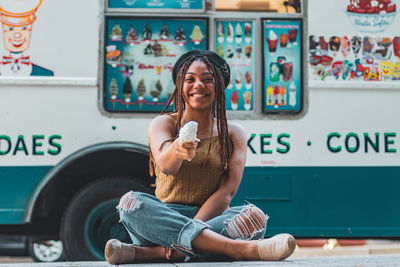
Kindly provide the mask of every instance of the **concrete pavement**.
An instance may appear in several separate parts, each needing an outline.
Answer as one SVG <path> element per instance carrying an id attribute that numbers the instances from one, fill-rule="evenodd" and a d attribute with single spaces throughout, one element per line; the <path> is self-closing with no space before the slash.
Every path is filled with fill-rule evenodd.
<path id="1" fill-rule="evenodd" d="M 129 264 L 121 266 L 142 267 L 206 267 L 210 266 L 221 267 L 240 267 L 247 266 L 251 267 L 276 266 L 363 266 L 400 266 L 400 241 L 381 241 L 373 240 L 362 246 L 339 246 L 322 248 L 320 247 L 297 247 L 294 253 L 287 260 L 279 262 L 263 262 L 259 261 L 255 262 L 206 262 L 184 263 L 164 263 L 142 264 Z M 17 260 L 13 262 L 20 262 L 18 263 L 0 263 L 0 267 L 69 267 L 73 266 L 82 267 L 111 267 L 105 262 L 69 262 L 41 263 L 27 262 L 29 261 L 22 262 Z M 28 258 L 20 258 L 23 259 L 30 259 Z"/>
<path id="2" fill-rule="evenodd" d="M 294 258 L 279 262 L 263 262 L 259 261 L 253 262 L 212 262 L 190 263 L 164 263 L 142 264 L 134 264 L 120 265 L 126 267 L 182 267 L 241 267 L 247 266 L 251 267 L 276 266 L 282 267 L 287 266 L 365 266 L 383 266 L 387 267 L 396 266 L 400 266 L 400 254 L 388 254 L 384 255 L 342 256 L 315 257 L 299 259 L 301 258 Z M 53 267 L 76 267 L 110 267 L 106 262 L 59 262 L 57 263 L 28 263 L 6 264 L 0 264 L 1 267 L 9 266 L 10 267 L 46 267 L 44 266 Z"/>

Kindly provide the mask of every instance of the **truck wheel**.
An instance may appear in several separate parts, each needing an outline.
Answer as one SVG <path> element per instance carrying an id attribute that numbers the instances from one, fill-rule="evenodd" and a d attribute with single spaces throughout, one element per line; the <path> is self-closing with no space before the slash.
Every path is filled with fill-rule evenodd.
<path id="1" fill-rule="evenodd" d="M 78 192 L 72 200 L 64 213 L 61 223 L 60 235 L 62 240 L 66 257 L 70 260 L 105 260 L 104 255 L 104 251 L 105 243 L 110 239 L 115 238 L 127 243 L 131 242 L 128 234 L 121 223 L 119 223 L 119 217 L 116 208 L 121 197 L 127 192 L 131 190 L 152 193 L 150 188 L 143 183 L 133 178 L 121 177 L 109 177 L 91 183 Z"/>
<path id="2" fill-rule="evenodd" d="M 51 262 L 60 261 L 64 259 L 63 254 L 63 249 L 62 242 L 59 240 L 35 240 L 37 241 L 30 240 L 28 246 L 28 251 L 30 256 L 37 262 Z"/>

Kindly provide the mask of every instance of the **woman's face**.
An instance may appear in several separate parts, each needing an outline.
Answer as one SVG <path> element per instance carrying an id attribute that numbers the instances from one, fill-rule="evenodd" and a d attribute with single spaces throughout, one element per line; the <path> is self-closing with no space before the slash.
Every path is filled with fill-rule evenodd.
<path id="1" fill-rule="evenodd" d="M 186 108 L 199 109 L 207 109 L 211 108 L 215 101 L 215 89 L 214 76 L 203 61 L 194 61 L 190 66 L 187 71 L 184 78 L 183 89 L 184 98 L 186 103 Z"/>

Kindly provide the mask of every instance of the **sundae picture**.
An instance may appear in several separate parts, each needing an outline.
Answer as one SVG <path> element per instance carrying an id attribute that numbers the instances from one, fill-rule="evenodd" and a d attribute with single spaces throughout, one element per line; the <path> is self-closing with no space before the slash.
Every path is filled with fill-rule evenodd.
<path id="1" fill-rule="evenodd" d="M 250 45 L 246 45 L 244 48 L 244 53 L 246 58 L 246 62 L 249 63 L 250 63 L 252 52 L 252 47 Z"/>
<path id="2" fill-rule="evenodd" d="M 151 90 L 150 93 L 151 94 L 153 98 L 153 102 L 157 102 L 159 101 L 158 97 L 159 97 L 162 91 L 162 86 L 160 80 L 157 80 L 156 85 L 155 83 L 156 90 Z"/>
<path id="3" fill-rule="evenodd" d="M 287 46 L 289 38 L 289 36 L 286 32 L 285 34 L 280 34 L 280 45 L 283 49 L 284 48 Z"/>
<path id="4" fill-rule="evenodd" d="M 227 50 L 227 56 L 228 58 L 232 58 L 234 55 L 233 49 L 232 45 L 228 45 Z"/>
<path id="5" fill-rule="evenodd" d="M 353 36 L 351 39 L 351 45 L 353 53 L 356 58 L 358 57 L 358 54 L 361 48 L 362 40 L 362 38 L 358 36 Z"/>
<path id="6" fill-rule="evenodd" d="M 106 63 L 110 64 L 112 67 L 116 67 L 120 62 L 122 58 L 122 54 L 120 50 L 116 49 L 116 46 L 114 45 L 110 45 L 106 47 L 106 56 L 105 54 L 106 59 Z"/>
<path id="7" fill-rule="evenodd" d="M 239 91 L 242 87 L 242 75 L 239 69 L 236 73 L 235 80 L 235 86 Z"/>
<path id="8" fill-rule="evenodd" d="M 268 36 L 267 40 L 269 51 L 271 56 L 274 55 L 275 52 L 277 47 L 277 43 L 278 41 L 277 36 L 273 30 L 270 30 Z"/>
<path id="9" fill-rule="evenodd" d="M 112 78 L 111 82 L 110 83 L 109 88 L 110 98 L 113 100 L 117 99 L 117 96 L 119 91 L 117 83 L 115 78 Z"/>
<path id="10" fill-rule="evenodd" d="M 142 39 L 145 40 L 151 40 L 152 38 L 152 31 L 149 24 L 148 22 L 143 30 L 142 35 Z"/>
<path id="11" fill-rule="evenodd" d="M 154 52 L 154 55 L 157 56 L 157 57 L 166 55 L 168 52 L 166 45 L 162 44 L 160 44 L 156 39 L 152 47 L 152 48 Z"/>
<path id="12" fill-rule="evenodd" d="M 242 41 L 242 36 L 243 34 L 242 29 L 239 22 L 238 24 L 237 22 L 235 29 L 235 34 L 236 36 L 235 40 L 237 44 L 240 44 Z"/>
<path id="13" fill-rule="evenodd" d="M 149 45 L 148 43 L 144 49 L 144 55 L 153 55 L 154 53 L 153 46 L 150 42 Z"/>
<path id="14" fill-rule="evenodd" d="M 159 39 L 166 40 L 164 39 L 169 39 L 169 32 L 166 24 L 164 24 L 160 31 L 159 35 Z"/>
<path id="15" fill-rule="evenodd" d="M 227 39 L 228 43 L 232 43 L 233 39 L 233 25 L 232 27 L 231 23 L 229 23 L 227 29 Z"/>
<path id="16" fill-rule="evenodd" d="M 252 28 L 250 23 L 246 22 L 244 25 L 245 31 L 245 41 L 246 43 L 250 43 L 251 41 L 251 34 L 252 32 L 251 28 Z"/>
<path id="17" fill-rule="evenodd" d="M 222 43 L 224 40 L 224 30 L 223 26 L 221 22 L 218 23 L 217 31 L 218 37 L 217 39 L 219 43 Z"/>
<path id="18" fill-rule="evenodd" d="M 232 89 L 233 86 L 232 81 L 231 79 L 227 87 L 227 89 Z"/>
<path id="19" fill-rule="evenodd" d="M 123 58 L 123 63 L 121 66 L 122 69 L 121 72 L 122 73 L 124 77 L 128 77 L 132 75 L 134 70 L 134 66 L 135 62 L 133 53 L 132 53 L 128 50 L 126 51 L 125 52 Z"/>
<path id="20" fill-rule="evenodd" d="M 250 72 L 248 71 L 246 71 L 245 75 L 245 79 L 246 83 L 245 84 L 246 89 L 251 89 L 252 85 L 252 76 Z"/>
<path id="21" fill-rule="evenodd" d="M 238 106 L 238 95 L 236 90 L 234 90 L 233 94 L 232 92 L 231 101 L 231 106 L 232 110 L 237 110 Z"/>
<path id="22" fill-rule="evenodd" d="M 298 30 L 296 29 L 293 29 L 289 30 L 289 37 L 288 35 L 290 44 L 289 46 L 290 48 L 293 44 L 293 46 L 297 46 L 297 36 Z"/>
<path id="23" fill-rule="evenodd" d="M 346 58 L 348 54 L 349 54 L 351 50 L 351 46 L 350 41 L 347 36 L 343 36 L 342 38 L 341 36 L 340 43 L 341 51 L 344 57 L 345 58 Z"/>
<path id="24" fill-rule="evenodd" d="M 217 54 L 222 57 L 224 57 L 223 45 L 221 44 L 219 44 L 217 50 Z"/>
<path id="25" fill-rule="evenodd" d="M 109 36 L 111 41 L 122 41 L 122 35 L 121 30 L 122 32 L 121 28 L 118 23 L 115 23 L 115 24 L 112 29 L 111 32 L 110 36 Z"/>
<path id="26" fill-rule="evenodd" d="M 129 45 L 133 45 L 135 41 L 137 41 L 138 37 L 137 39 L 137 34 L 134 28 L 133 27 L 132 25 L 129 30 L 125 39 L 126 43 L 131 44 Z"/>
<path id="27" fill-rule="evenodd" d="M 176 42 L 181 42 L 180 44 L 182 45 L 186 43 L 184 43 L 187 39 L 187 38 L 181 26 L 179 26 L 174 38 Z"/>
<path id="28" fill-rule="evenodd" d="M 131 102 L 132 88 L 131 82 L 129 78 L 126 78 L 126 79 L 123 86 L 123 93 L 125 98 L 125 102 L 127 103 Z"/>
<path id="29" fill-rule="evenodd" d="M 244 106 L 245 110 L 250 110 L 251 108 L 251 99 L 252 93 L 249 91 L 247 91 L 243 93 L 244 102 L 245 102 Z"/>
<path id="30" fill-rule="evenodd" d="M 199 45 L 203 38 L 205 37 L 201 31 L 200 27 L 196 24 L 193 29 L 191 36 L 190 36 L 195 45 Z"/>
<path id="31" fill-rule="evenodd" d="M 242 49 L 239 45 L 238 47 L 237 45 L 236 50 L 237 59 L 240 59 L 241 57 Z"/>
<path id="32" fill-rule="evenodd" d="M 144 100 L 144 96 L 146 92 L 146 88 L 145 86 L 144 79 L 141 79 L 138 84 L 136 91 L 137 95 L 138 95 L 138 99 L 139 101 L 143 101 Z"/>
<path id="33" fill-rule="evenodd" d="M 396 9 L 396 5 L 393 0 L 357 0 L 359 1 L 350 0 L 350 3 L 347 7 L 346 13 L 350 21 L 356 29 L 360 30 L 360 31 L 369 33 L 374 32 L 381 32 L 387 29 L 393 22 L 397 14 Z"/>
<path id="34" fill-rule="evenodd" d="M 112 78 L 112 79 L 109 86 L 110 99 L 112 100 L 113 109 L 115 109 L 116 101 L 119 91 L 119 89 L 116 81 L 115 78 Z"/>

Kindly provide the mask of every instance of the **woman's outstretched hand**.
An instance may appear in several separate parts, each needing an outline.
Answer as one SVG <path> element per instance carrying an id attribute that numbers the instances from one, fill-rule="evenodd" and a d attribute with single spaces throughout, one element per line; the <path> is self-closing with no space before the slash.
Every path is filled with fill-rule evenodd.
<path id="1" fill-rule="evenodd" d="M 191 161 L 195 156 L 196 149 L 200 141 L 197 137 L 193 142 L 185 142 L 181 139 L 179 137 L 176 141 L 175 146 L 176 144 L 176 151 L 178 158 L 185 160 Z"/>

